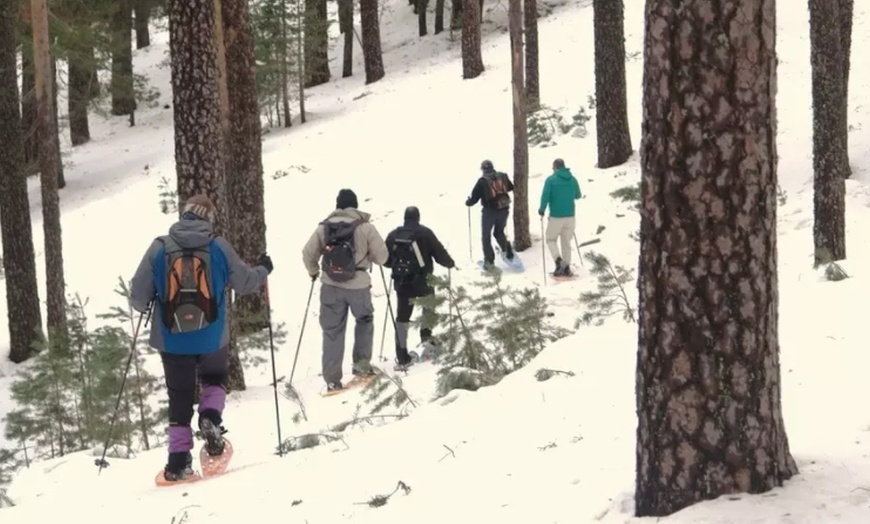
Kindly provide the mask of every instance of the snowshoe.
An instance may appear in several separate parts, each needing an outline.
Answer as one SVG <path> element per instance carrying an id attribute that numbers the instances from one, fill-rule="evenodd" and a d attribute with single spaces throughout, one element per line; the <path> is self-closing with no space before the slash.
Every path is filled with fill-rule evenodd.
<path id="1" fill-rule="evenodd" d="M 209 417 L 202 417 L 200 420 L 200 436 L 206 440 L 205 448 L 209 456 L 219 456 L 224 452 L 225 442 L 222 435 L 227 432 L 222 426 L 217 426 Z"/>

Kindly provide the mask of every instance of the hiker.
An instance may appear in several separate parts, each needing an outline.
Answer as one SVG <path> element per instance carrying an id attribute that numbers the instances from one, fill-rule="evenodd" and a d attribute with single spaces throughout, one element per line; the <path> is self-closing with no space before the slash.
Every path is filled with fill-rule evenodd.
<path id="1" fill-rule="evenodd" d="M 225 406 L 229 352 L 229 332 L 227 320 L 227 285 L 240 295 L 256 293 L 264 284 L 273 267 L 270 257 L 263 254 L 254 267 L 249 267 L 225 239 L 212 233 L 216 207 L 206 195 L 196 195 L 187 200 L 182 209 L 181 219 L 170 227 L 168 234 L 154 240 L 142 259 L 132 280 L 130 301 L 133 308 L 143 314 L 152 306 L 153 327 L 150 333 L 149 345 L 160 352 L 169 399 L 168 460 L 163 474 L 166 481 L 181 481 L 194 474 L 192 467 L 193 432 L 191 426 L 197 375 L 202 387 L 198 410 L 198 426 L 206 442 L 206 451 L 213 457 L 224 452 L 222 417 Z"/>
<path id="2" fill-rule="evenodd" d="M 575 230 L 575 201 L 581 198 L 581 191 L 577 180 L 566 166 L 563 159 L 557 157 L 552 164 L 553 172 L 546 180 L 542 192 L 540 206 L 538 212 L 542 219 L 548 206 L 550 210 L 550 214 L 545 235 L 546 242 L 556 266 L 552 276 L 572 276 L 571 263 L 572 256 L 571 243 Z M 561 240 L 561 253 L 557 242 Z"/>
<path id="3" fill-rule="evenodd" d="M 411 206 L 406 208 L 404 216 L 404 224 L 388 234 L 386 241 L 389 257 L 384 266 L 392 269 L 392 276 L 397 297 L 396 314 L 396 370 L 404 370 L 413 364 L 413 359 L 407 348 L 410 319 L 413 313 L 415 298 L 433 295 L 434 291 L 427 280 L 434 270 L 433 261 L 450 270 L 456 266 L 454 261 L 431 229 L 420 224 L 420 212 L 417 207 Z M 420 330 L 421 345 L 431 341 L 432 335 L 432 328 L 424 326 Z"/>
<path id="4" fill-rule="evenodd" d="M 490 160 L 484 160 L 481 164 L 482 175 L 478 180 L 466 202 L 466 206 L 472 207 L 480 200 L 482 209 L 482 218 L 481 223 L 484 258 L 484 269 L 494 268 L 495 256 L 491 242 L 491 236 L 495 238 L 506 259 L 511 261 L 514 256 L 513 250 L 504 233 L 509 214 L 511 201 L 509 194 L 514 188 L 511 181 L 505 173 L 495 171 L 493 164 Z"/>
<path id="5" fill-rule="evenodd" d="M 319 319 L 323 334 L 322 375 L 330 392 L 342 389 L 342 370 L 345 348 L 345 334 L 349 309 L 355 320 L 352 375 L 362 377 L 374 375 L 371 363 L 374 333 L 370 270 L 373 264 L 383 265 L 388 259 L 387 249 L 384 241 L 370 220 L 370 214 L 358 210 L 357 195 L 351 189 L 341 189 L 336 200 L 336 208 L 317 228 L 303 249 L 303 262 L 312 280 L 316 280 L 319 274 L 322 282 L 320 294 L 321 307 Z"/>

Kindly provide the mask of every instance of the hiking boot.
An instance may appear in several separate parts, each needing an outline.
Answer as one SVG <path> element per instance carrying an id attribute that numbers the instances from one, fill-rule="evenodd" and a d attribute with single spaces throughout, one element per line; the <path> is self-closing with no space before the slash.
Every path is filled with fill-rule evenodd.
<path id="1" fill-rule="evenodd" d="M 164 479 L 171 482 L 184 480 L 195 474 L 192 467 L 193 458 L 191 452 L 175 452 L 169 454 L 167 464 L 164 470 Z"/>
<path id="2" fill-rule="evenodd" d="M 414 365 L 414 359 L 410 359 L 403 363 L 396 359 L 396 364 L 393 369 L 396 371 L 407 371 L 410 367 Z"/>
<path id="3" fill-rule="evenodd" d="M 513 260 L 514 256 L 514 252 L 512 247 L 509 242 L 505 250 L 504 249 L 505 256 L 507 260 Z"/>
<path id="4" fill-rule="evenodd" d="M 328 392 L 337 391 L 344 389 L 342 384 L 340 381 L 337 381 L 333 382 L 327 383 L 327 390 Z"/>
<path id="5" fill-rule="evenodd" d="M 209 456 L 219 456 L 224 452 L 225 443 L 222 436 L 226 431 L 223 427 L 217 425 L 207 416 L 200 415 L 199 425 L 201 435 L 206 441 L 205 447 Z"/>
<path id="6" fill-rule="evenodd" d="M 563 263 L 563 259 L 560 257 L 558 257 L 555 262 L 556 263 L 556 267 L 553 272 L 553 276 L 565 276 L 565 268 Z"/>
<path id="7" fill-rule="evenodd" d="M 373 368 L 369 362 L 360 362 L 354 364 L 352 370 L 352 375 L 360 377 L 367 377 L 372 376 L 376 374 Z"/>

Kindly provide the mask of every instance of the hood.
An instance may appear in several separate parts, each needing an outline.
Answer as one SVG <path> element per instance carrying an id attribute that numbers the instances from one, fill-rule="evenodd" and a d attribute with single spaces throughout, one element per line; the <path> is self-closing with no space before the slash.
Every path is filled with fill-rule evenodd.
<path id="1" fill-rule="evenodd" d="M 347 208 L 343 209 L 336 209 L 327 217 L 327 221 L 335 218 L 344 219 L 348 221 L 357 220 L 361 220 L 364 222 L 369 222 L 371 217 L 370 213 L 363 212 L 354 208 Z"/>
<path id="2" fill-rule="evenodd" d="M 555 171 L 553 174 L 562 179 L 568 180 L 569 179 L 573 176 L 569 168 L 560 168 Z"/>
<path id="3" fill-rule="evenodd" d="M 208 245 L 212 237 L 213 231 L 212 223 L 202 220 L 183 219 L 171 226 L 169 230 L 169 236 L 183 248 L 198 248 Z"/>
<path id="4" fill-rule="evenodd" d="M 420 222 L 420 213 L 419 209 L 415 206 L 410 206 L 406 208 L 404 215 L 404 225 L 418 225 Z"/>
<path id="5" fill-rule="evenodd" d="M 487 171 L 482 174 L 482 178 L 483 178 L 487 180 L 491 180 L 495 178 L 497 175 L 499 173 L 493 170 L 491 171 Z"/>

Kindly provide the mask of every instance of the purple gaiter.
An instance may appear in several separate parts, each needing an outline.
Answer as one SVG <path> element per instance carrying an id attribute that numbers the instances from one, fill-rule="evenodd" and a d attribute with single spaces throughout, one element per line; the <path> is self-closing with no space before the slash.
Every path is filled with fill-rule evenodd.
<path id="1" fill-rule="evenodd" d="M 201 413 L 207 410 L 214 410 L 221 414 L 225 407 L 226 391 L 222 386 L 216 385 L 209 385 L 202 388 L 201 396 L 198 411 Z"/>
<path id="2" fill-rule="evenodd" d="M 190 426 L 169 426 L 169 453 L 188 452 L 193 448 L 193 435 Z"/>

